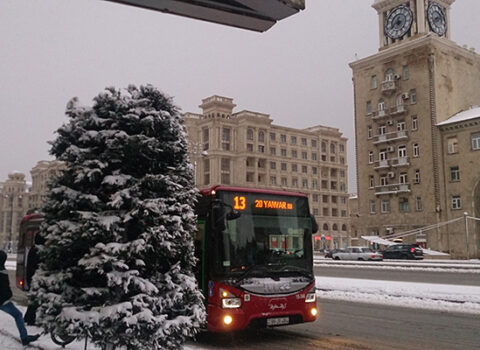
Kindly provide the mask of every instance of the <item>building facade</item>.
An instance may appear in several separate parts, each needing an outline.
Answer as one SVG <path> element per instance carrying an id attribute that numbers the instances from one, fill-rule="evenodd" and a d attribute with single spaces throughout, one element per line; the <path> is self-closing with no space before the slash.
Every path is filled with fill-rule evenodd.
<path id="1" fill-rule="evenodd" d="M 8 251 L 15 250 L 15 243 L 17 240 L 19 229 L 19 224 L 27 209 L 28 201 L 27 184 L 25 178 L 25 174 L 18 172 L 14 172 L 8 175 L 8 179 L 2 185 L 0 197 L 0 247 L 4 248 Z"/>
<path id="2" fill-rule="evenodd" d="M 186 113 L 184 117 L 189 143 L 191 160 L 194 164 L 197 188 L 206 188 L 218 184 L 298 191 L 308 194 L 312 212 L 319 224 L 315 245 L 316 249 L 347 245 L 349 228 L 347 167 L 347 140 L 338 129 L 324 126 L 316 126 L 305 129 L 296 129 L 275 125 L 269 115 L 245 110 L 234 113 L 233 110 L 236 106 L 231 98 L 214 95 L 201 101 L 202 114 Z"/>
<path id="3" fill-rule="evenodd" d="M 32 185 L 30 190 L 28 194 L 28 209 L 33 210 L 41 208 L 46 198 L 47 194 L 48 184 L 51 179 L 59 175 L 63 171 L 65 166 L 63 162 L 55 160 L 53 161 L 47 161 L 43 160 L 38 162 L 34 168 L 32 168 L 30 172 L 32 180 Z"/>
<path id="4" fill-rule="evenodd" d="M 375 0 L 373 7 L 378 11 L 380 48 L 378 53 L 350 64 L 353 72 L 355 117 L 358 202 L 358 213 L 357 228 L 361 235 L 390 235 L 444 222 L 452 215 L 462 216 L 463 212 L 450 213 L 447 207 L 448 187 L 443 176 L 442 129 L 436 125 L 480 102 L 480 56 L 471 49 L 459 46 L 450 40 L 450 7 L 455 0 Z M 442 228 L 405 237 L 406 241 L 420 243 L 433 249 L 448 252 L 458 256 L 465 255 L 465 251 L 452 247 L 446 239 L 448 228 Z M 478 159 L 479 152 L 472 155 Z"/>

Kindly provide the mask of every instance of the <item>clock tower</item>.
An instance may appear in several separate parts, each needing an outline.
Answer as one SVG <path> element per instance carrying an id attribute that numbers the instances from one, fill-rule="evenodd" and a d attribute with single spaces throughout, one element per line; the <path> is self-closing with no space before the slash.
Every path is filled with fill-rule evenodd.
<path id="1" fill-rule="evenodd" d="M 371 0 L 379 16 L 380 50 L 372 55 L 350 63 L 353 74 L 355 119 L 358 217 L 352 225 L 352 245 L 365 245 L 361 235 L 393 238 L 402 237 L 405 243 L 417 243 L 438 251 L 448 252 L 453 257 L 473 257 L 473 249 L 467 253 L 465 231 L 460 225 L 436 226 L 462 217 L 464 212 L 480 214 L 480 169 L 474 164 L 480 164 L 480 132 L 480 122 L 461 120 L 468 126 L 443 127 L 458 119 L 453 117 L 475 105 L 480 106 L 480 56 L 472 49 L 458 45 L 450 39 L 450 8 L 455 0 Z M 468 244 L 472 247 L 480 247 L 480 225 L 477 225 L 477 240 Z M 476 159 L 469 163 L 460 163 L 471 156 Z M 480 256 L 478 249 L 475 256 Z"/>
<path id="2" fill-rule="evenodd" d="M 377 10 L 379 17 L 380 49 L 429 33 L 433 33 L 441 37 L 450 38 L 450 27 L 449 23 L 450 17 L 450 7 L 455 0 L 375 0 L 373 7 Z"/>

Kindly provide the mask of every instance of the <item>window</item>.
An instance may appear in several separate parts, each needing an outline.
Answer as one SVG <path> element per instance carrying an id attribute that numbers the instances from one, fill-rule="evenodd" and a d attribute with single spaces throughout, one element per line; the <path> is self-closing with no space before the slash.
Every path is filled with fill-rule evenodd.
<path id="1" fill-rule="evenodd" d="M 407 152 L 406 147 L 405 145 L 401 145 L 399 146 L 398 147 L 398 156 L 399 158 L 403 158 L 407 156 Z"/>
<path id="2" fill-rule="evenodd" d="M 204 176 L 204 184 L 209 184 L 210 182 L 210 161 L 209 159 L 205 159 L 203 160 Z"/>
<path id="3" fill-rule="evenodd" d="M 340 155 L 339 161 L 340 159 L 340 164 L 345 164 L 345 158 L 341 156 Z"/>
<path id="4" fill-rule="evenodd" d="M 254 173 L 250 172 L 247 172 L 246 177 L 246 182 L 254 182 Z"/>
<path id="5" fill-rule="evenodd" d="M 345 171 L 344 170 L 340 170 L 339 174 L 340 172 L 340 177 L 343 178 L 345 178 Z"/>
<path id="6" fill-rule="evenodd" d="M 316 148 L 317 146 L 317 140 L 313 140 L 312 138 L 311 142 L 311 146 L 312 148 Z"/>
<path id="7" fill-rule="evenodd" d="M 287 155 L 287 150 L 282 148 L 281 151 L 281 155 L 282 157 L 286 157 Z"/>
<path id="8" fill-rule="evenodd" d="M 247 151 L 249 152 L 253 152 L 253 144 L 247 144 Z"/>
<path id="9" fill-rule="evenodd" d="M 316 175 L 318 170 L 317 167 L 312 167 L 312 174 Z"/>
<path id="10" fill-rule="evenodd" d="M 380 113 L 385 111 L 385 103 L 384 99 L 380 99 L 378 102 L 378 106 L 379 116 L 382 115 L 384 115 L 384 113 Z"/>
<path id="11" fill-rule="evenodd" d="M 415 175 L 414 182 L 415 184 L 419 184 L 420 182 L 420 170 L 418 169 L 415 170 Z"/>
<path id="12" fill-rule="evenodd" d="M 370 139 L 371 139 L 373 135 L 372 134 L 372 126 L 368 126 L 367 129 L 367 138 Z"/>
<path id="13" fill-rule="evenodd" d="M 297 158 L 297 150 L 293 149 L 292 151 L 291 149 L 291 157 L 293 158 Z"/>
<path id="14" fill-rule="evenodd" d="M 369 188 L 374 188 L 375 183 L 374 181 L 374 177 L 375 176 L 371 175 L 369 177 Z"/>
<path id="15" fill-rule="evenodd" d="M 400 184 L 404 184 L 408 183 L 408 178 L 407 173 L 400 173 L 399 178 L 399 182 Z"/>
<path id="16" fill-rule="evenodd" d="M 382 213 L 386 213 L 390 212 L 390 200 L 388 199 L 383 199 L 381 202 L 381 211 Z"/>
<path id="17" fill-rule="evenodd" d="M 285 143 L 286 143 L 286 140 L 287 138 L 285 134 L 281 134 L 280 137 L 280 142 Z"/>
<path id="18" fill-rule="evenodd" d="M 376 212 L 376 201 L 374 200 L 370 200 L 370 213 L 373 214 Z"/>
<path id="19" fill-rule="evenodd" d="M 330 185 L 331 190 L 336 190 L 337 188 L 337 182 L 335 181 L 331 181 L 331 187 Z"/>
<path id="20" fill-rule="evenodd" d="M 480 150 L 480 133 L 474 133 L 476 134 L 472 134 L 471 138 L 472 144 L 472 150 Z"/>
<path id="21" fill-rule="evenodd" d="M 337 217 L 338 215 L 338 209 L 334 208 L 331 209 L 332 213 L 332 216 Z M 333 226 L 334 231 L 335 230 L 337 230 L 337 226 L 335 223 Z"/>
<path id="22" fill-rule="evenodd" d="M 260 131 L 258 135 L 258 141 L 260 142 L 264 142 L 265 140 L 265 135 L 264 131 Z"/>
<path id="23" fill-rule="evenodd" d="M 372 114 L 372 105 L 371 101 L 367 101 L 366 104 L 366 111 L 368 115 Z"/>
<path id="24" fill-rule="evenodd" d="M 347 226 L 344 224 L 342 224 L 342 231 L 347 231 Z M 346 211 L 342 211 L 342 217 L 346 217 Z"/>
<path id="25" fill-rule="evenodd" d="M 453 210 L 456 210 L 461 209 L 461 197 L 458 195 L 453 195 L 451 199 L 451 206 Z"/>
<path id="26" fill-rule="evenodd" d="M 230 184 L 230 159 L 228 158 L 221 158 L 221 183 L 224 184 Z"/>
<path id="27" fill-rule="evenodd" d="M 406 129 L 406 125 L 405 121 L 398 121 L 397 124 L 397 131 L 405 131 Z"/>
<path id="28" fill-rule="evenodd" d="M 287 186 L 287 179 L 286 177 L 282 177 L 281 180 L 281 185 L 283 186 Z"/>
<path id="29" fill-rule="evenodd" d="M 302 188 L 308 188 L 308 179 L 302 179 Z"/>
<path id="30" fill-rule="evenodd" d="M 222 128 L 222 150 L 226 150 L 226 151 L 230 150 L 231 131 L 231 129 L 229 128 Z"/>
<path id="31" fill-rule="evenodd" d="M 283 171 L 287 171 L 287 163 L 281 163 L 281 170 Z"/>
<path id="32" fill-rule="evenodd" d="M 318 208 L 313 208 L 313 214 L 314 216 L 318 216 L 319 215 L 319 211 Z"/>
<path id="33" fill-rule="evenodd" d="M 297 172 L 298 168 L 297 169 L 297 164 L 293 163 L 292 165 L 291 163 L 291 171 L 293 172 Z"/>
<path id="34" fill-rule="evenodd" d="M 410 89 L 410 100 L 411 104 L 416 104 L 417 100 L 416 89 L 412 89 L 411 91 Z"/>
<path id="35" fill-rule="evenodd" d="M 340 197 L 341 201 L 341 204 L 345 205 L 346 203 L 346 197 Z"/>
<path id="36" fill-rule="evenodd" d="M 416 197 L 415 200 L 415 210 L 418 211 L 422 211 L 422 201 L 421 197 Z"/>
<path id="37" fill-rule="evenodd" d="M 371 89 L 376 89 L 377 87 L 377 76 L 375 75 L 374 74 L 371 78 Z"/>
<path id="38" fill-rule="evenodd" d="M 292 178 L 292 187 L 298 187 L 298 179 L 296 178 Z"/>
<path id="39" fill-rule="evenodd" d="M 321 146 L 321 151 L 325 153 L 327 152 L 327 143 L 322 141 Z"/>
<path id="40" fill-rule="evenodd" d="M 418 130 L 418 121 L 417 116 L 412 116 L 412 131 L 414 131 Z"/>
<path id="41" fill-rule="evenodd" d="M 339 150 L 342 154 L 345 150 L 345 145 L 343 144 L 339 144 Z"/>
<path id="42" fill-rule="evenodd" d="M 389 68 L 385 73 L 385 81 L 394 81 L 394 73 L 393 69 Z"/>
<path id="43" fill-rule="evenodd" d="M 325 203 L 329 203 L 329 196 L 327 195 L 323 195 L 322 198 L 322 202 Z"/>
<path id="44" fill-rule="evenodd" d="M 387 159 L 387 153 L 386 149 L 383 149 L 379 151 L 379 160 L 382 161 L 386 161 Z"/>
<path id="45" fill-rule="evenodd" d="M 274 176 L 270 176 L 270 184 L 272 185 L 276 185 L 276 177 Z"/>
<path id="46" fill-rule="evenodd" d="M 315 179 L 313 179 L 312 182 L 312 188 L 314 189 L 318 189 L 318 181 Z"/>
<path id="47" fill-rule="evenodd" d="M 270 140 L 272 141 L 276 141 L 276 133 L 272 132 L 270 132 L 269 136 L 270 134 Z"/>
<path id="48" fill-rule="evenodd" d="M 340 184 L 340 191 L 344 191 L 342 192 L 346 191 L 346 186 L 342 181 Z"/>
<path id="49" fill-rule="evenodd" d="M 312 197 L 312 201 L 314 202 L 318 202 L 318 194 L 313 194 Z"/>
<path id="50" fill-rule="evenodd" d="M 264 153 L 265 149 L 265 146 L 263 145 L 258 145 L 258 152 L 260 153 Z"/>
<path id="51" fill-rule="evenodd" d="M 301 146 L 305 146 L 306 148 L 307 144 L 307 139 L 305 138 L 301 138 Z"/>
<path id="52" fill-rule="evenodd" d="M 306 165 L 302 165 L 301 169 L 302 167 L 302 173 L 307 174 L 307 166 Z"/>
<path id="53" fill-rule="evenodd" d="M 338 231 L 338 226 L 335 222 L 332 226 L 332 230 L 337 231 Z M 338 215 L 333 215 L 333 209 L 332 211 L 332 216 L 336 216 Z"/>
<path id="54" fill-rule="evenodd" d="M 297 140 L 296 136 L 291 136 L 291 143 L 292 145 L 296 145 L 297 141 Z"/>
<path id="55" fill-rule="evenodd" d="M 318 160 L 317 159 L 317 153 L 312 153 L 311 155 L 311 159 L 314 161 Z"/>
<path id="56" fill-rule="evenodd" d="M 275 156 L 276 154 L 276 148 L 274 147 L 270 147 L 270 155 Z"/>
<path id="57" fill-rule="evenodd" d="M 380 185 L 383 186 L 387 186 L 388 184 L 387 177 L 386 175 L 382 175 L 381 177 L 380 175 Z"/>
<path id="58" fill-rule="evenodd" d="M 248 129 L 247 132 L 247 140 L 253 140 L 254 138 L 253 131 L 252 129 Z"/>
<path id="59" fill-rule="evenodd" d="M 458 142 L 457 137 L 452 137 L 447 139 L 447 148 L 448 154 L 454 154 L 458 152 Z M 472 147 L 473 145 L 473 139 L 472 141 Z"/>
<path id="60" fill-rule="evenodd" d="M 209 148 L 209 130 L 208 128 L 204 128 L 203 127 L 202 132 L 203 150 L 208 150 Z"/>
<path id="61" fill-rule="evenodd" d="M 460 181 L 460 176 L 459 167 L 457 166 L 453 167 L 450 167 L 450 180 L 455 182 Z"/>
<path id="62" fill-rule="evenodd" d="M 409 78 L 409 67 L 407 66 L 403 66 L 402 69 L 402 76 L 403 80 L 408 80 Z"/>
<path id="63" fill-rule="evenodd" d="M 276 162 L 271 161 L 270 164 L 270 169 L 272 170 L 276 170 Z"/>
<path id="64" fill-rule="evenodd" d="M 384 125 L 380 125 L 378 128 L 378 134 L 381 135 L 387 134 L 386 133 L 386 126 Z"/>
<path id="65" fill-rule="evenodd" d="M 307 152 L 306 151 L 302 151 L 301 156 L 303 160 L 307 160 L 308 158 Z"/>
<path id="66" fill-rule="evenodd" d="M 331 177 L 337 177 L 337 170 L 336 168 L 332 168 L 331 167 L 330 172 Z"/>
<path id="67" fill-rule="evenodd" d="M 323 226 L 323 230 L 326 231 L 330 230 L 329 229 L 329 227 L 327 223 L 326 222 Z M 329 216 L 327 215 L 329 214 L 325 215 L 325 208 L 324 211 L 324 216 Z"/>
<path id="68" fill-rule="evenodd" d="M 333 143 L 331 143 L 330 146 L 330 152 L 331 154 L 335 154 L 336 152 L 336 145 Z"/>
<path id="69" fill-rule="evenodd" d="M 399 210 L 402 212 L 409 212 L 409 205 L 408 198 L 404 197 L 400 198 L 399 199 Z"/>
<path id="70" fill-rule="evenodd" d="M 413 143 L 413 156 L 415 157 L 419 157 L 419 146 L 416 142 L 414 145 Z"/>

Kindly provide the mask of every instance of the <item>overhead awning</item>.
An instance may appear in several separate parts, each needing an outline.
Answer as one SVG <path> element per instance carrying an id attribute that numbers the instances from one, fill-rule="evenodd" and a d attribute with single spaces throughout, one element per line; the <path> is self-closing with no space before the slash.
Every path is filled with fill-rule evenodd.
<path id="1" fill-rule="evenodd" d="M 266 31 L 278 21 L 295 14 L 305 9 L 305 0 L 105 0 L 143 8 L 207 21 L 260 32 Z"/>

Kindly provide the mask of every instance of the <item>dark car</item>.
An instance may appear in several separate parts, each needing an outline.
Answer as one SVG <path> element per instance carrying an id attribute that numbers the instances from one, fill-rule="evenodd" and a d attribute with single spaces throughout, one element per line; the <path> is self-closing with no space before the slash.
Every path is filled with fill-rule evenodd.
<path id="1" fill-rule="evenodd" d="M 342 252 L 345 250 L 341 249 L 332 249 L 334 250 L 330 250 L 325 253 L 325 258 L 332 258 L 333 260 L 333 254 L 338 252 Z"/>
<path id="2" fill-rule="evenodd" d="M 382 252 L 384 260 L 385 259 L 422 259 L 424 258 L 423 254 L 423 250 L 416 244 L 396 244 L 390 246 Z"/>

